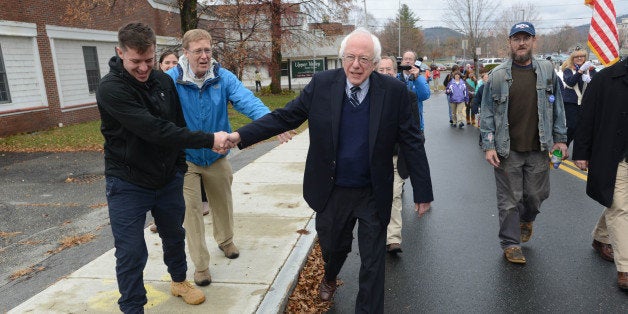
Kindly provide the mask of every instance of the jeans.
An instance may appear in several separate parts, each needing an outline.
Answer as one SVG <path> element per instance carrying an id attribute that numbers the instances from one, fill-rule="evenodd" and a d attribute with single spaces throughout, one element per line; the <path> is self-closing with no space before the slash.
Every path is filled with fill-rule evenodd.
<path id="1" fill-rule="evenodd" d="M 111 226 L 114 239 L 116 263 L 116 274 L 120 296 L 118 303 L 121 311 L 125 313 L 143 313 L 143 306 L 147 303 L 146 292 L 143 282 L 143 271 L 147 261 L 148 255 L 144 234 L 144 228 L 147 211 L 151 211 L 161 239 L 164 255 L 164 260 L 173 281 L 180 282 L 185 280 L 187 268 L 184 248 L 185 232 L 182 226 L 185 210 L 182 188 L 183 184 L 183 174 L 179 173 L 166 185 L 159 189 L 147 189 L 118 178 L 110 176 L 106 178 L 106 192 Z"/>

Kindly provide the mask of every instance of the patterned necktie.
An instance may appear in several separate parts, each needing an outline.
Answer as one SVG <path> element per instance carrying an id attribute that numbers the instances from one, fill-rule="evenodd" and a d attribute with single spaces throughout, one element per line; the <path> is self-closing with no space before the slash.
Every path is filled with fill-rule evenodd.
<path id="1" fill-rule="evenodd" d="M 358 92 L 362 89 L 358 86 L 354 86 L 350 88 L 351 94 L 349 100 L 349 101 L 354 108 L 357 108 L 360 104 L 360 103 L 357 96 Z"/>

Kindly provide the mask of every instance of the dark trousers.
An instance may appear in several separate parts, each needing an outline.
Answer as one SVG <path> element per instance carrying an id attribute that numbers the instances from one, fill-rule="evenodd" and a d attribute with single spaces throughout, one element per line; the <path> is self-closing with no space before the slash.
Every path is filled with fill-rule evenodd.
<path id="1" fill-rule="evenodd" d="M 542 202 L 549 197 L 550 190 L 549 169 L 549 158 L 546 151 L 519 152 L 510 151 L 508 158 L 500 157 L 501 162 L 499 167 L 494 169 L 497 190 L 496 194 L 500 225 L 499 234 L 500 244 L 503 249 L 513 246 L 520 246 L 520 222 L 534 222 L 539 213 Z"/>
<path id="2" fill-rule="evenodd" d="M 343 265 L 351 248 L 354 226 L 358 220 L 358 243 L 361 261 L 359 276 L 359 291 L 356 300 L 355 313 L 383 313 L 384 293 L 385 252 L 386 226 L 381 220 L 377 210 L 371 188 L 348 188 L 335 186 L 325 209 L 316 215 L 316 226 L 325 266 L 325 280 L 335 280 Z"/>
<path id="3" fill-rule="evenodd" d="M 185 281 L 187 268 L 184 248 L 185 232 L 182 226 L 185 210 L 185 206 L 182 189 L 183 185 L 183 175 L 178 172 L 174 179 L 161 189 L 147 189 L 114 177 L 106 177 L 106 192 L 111 226 L 114 239 L 116 263 L 116 273 L 119 290 L 121 296 L 118 302 L 121 311 L 125 313 L 143 313 L 143 306 L 147 303 L 146 292 L 143 282 L 143 272 L 148 256 L 146 244 L 144 237 L 144 228 L 147 211 L 151 210 L 161 238 L 164 255 L 163 259 L 174 282 Z"/>
<path id="4" fill-rule="evenodd" d="M 261 81 L 255 81 L 256 90 L 257 91 L 255 92 L 260 91 L 258 90 L 262 88 Z"/>
<path id="5" fill-rule="evenodd" d="M 567 145 L 568 147 L 573 139 L 574 139 L 576 130 L 578 126 L 579 120 L 579 115 L 581 110 L 581 106 L 579 106 L 575 103 L 569 103 L 565 102 L 564 105 L 566 118 L 567 134 Z"/>

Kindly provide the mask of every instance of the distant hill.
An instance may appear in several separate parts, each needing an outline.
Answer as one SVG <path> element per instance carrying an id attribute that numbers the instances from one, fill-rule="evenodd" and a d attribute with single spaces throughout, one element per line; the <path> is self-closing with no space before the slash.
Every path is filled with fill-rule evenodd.
<path id="1" fill-rule="evenodd" d="M 443 27 L 432 27 L 423 29 L 424 35 L 426 41 L 434 41 L 438 39 L 443 40 L 449 37 L 463 37 L 462 34 L 449 28 Z M 590 24 L 583 24 L 585 25 L 576 26 L 574 27 L 580 35 L 586 37 L 588 33 L 590 28 Z M 628 18 L 628 13 L 617 17 L 617 23 L 619 24 L 623 18 Z"/>
<path id="2" fill-rule="evenodd" d="M 460 37 L 464 36 L 460 33 L 449 28 L 443 27 L 433 27 L 431 28 L 427 28 L 423 29 L 425 41 L 436 41 L 437 39 L 443 41 L 447 38 L 452 37 Z"/>

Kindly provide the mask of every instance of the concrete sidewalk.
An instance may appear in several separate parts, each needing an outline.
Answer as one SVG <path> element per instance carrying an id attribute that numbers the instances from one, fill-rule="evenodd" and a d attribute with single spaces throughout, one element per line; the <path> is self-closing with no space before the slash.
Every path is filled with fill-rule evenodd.
<path id="1" fill-rule="evenodd" d="M 235 242 L 240 251 L 240 257 L 234 260 L 225 258 L 212 236 L 211 215 L 205 216 L 207 241 L 211 256 L 210 267 L 212 282 L 208 287 L 199 287 L 205 292 L 207 299 L 203 304 L 195 306 L 185 304 L 182 299 L 171 295 L 169 289 L 170 277 L 163 262 L 160 237 L 146 229 L 145 234 L 149 255 L 144 274 L 145 287 L 148 293 L 148 304 L 144 307 L 147 313 L 274 313 L 282 311 L 315 239 L 314 214 L 302 198 L 302 180 L 309 139 L 307 130 L 285 144 L 280 145 L 234 174 L 233 191 L 235 230 Z M 115 274 L 115 258 L 113 249 L 8 312 L 13 313 L 75 313 L 79 312 L 98 313 L 119 313 L 117 302 L 119 296 Z M 188 280 L 193 282 L 194 267 L 188 256 Z"/>

